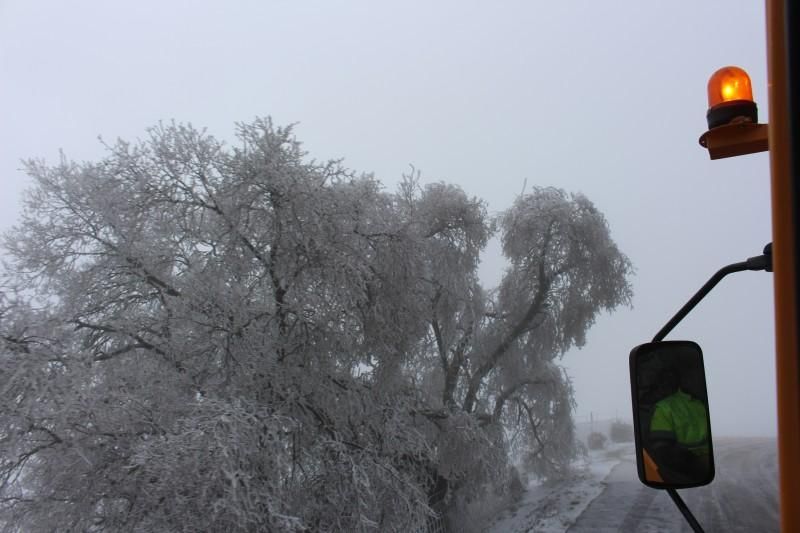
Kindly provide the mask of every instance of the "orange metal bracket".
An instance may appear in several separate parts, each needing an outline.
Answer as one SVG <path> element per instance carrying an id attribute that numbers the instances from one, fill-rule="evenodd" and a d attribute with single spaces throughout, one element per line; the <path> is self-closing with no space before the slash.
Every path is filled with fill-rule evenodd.
<path id="1" fill-rule="evenodd" d="M 747 122 L 717 127 L 706 132 L 699 138 L 699 143 L 707 149 L 712 160 L 766 151 L 769 149 L 768 134 L 769 127 L 765 124 L 755 124 Z"/>

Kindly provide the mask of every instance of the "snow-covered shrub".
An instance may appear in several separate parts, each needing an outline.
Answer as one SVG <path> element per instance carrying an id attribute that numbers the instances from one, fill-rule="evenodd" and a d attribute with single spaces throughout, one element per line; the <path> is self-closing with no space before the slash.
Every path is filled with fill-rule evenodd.
<path id="1" fill-rule="evenodd" d="M 588 435 L 587 440 L 587 445 L 590 450 L 597 450 L 605 448 L 608 439 L 606 435 L 600 432 L 593 432 Z"/>
<path id="2" fill-rule="evenodd" d="M 630 423 L 619 421 L 613 421 L 610 427 L 609 434 L 611 441 L 616 443 L 629 442 L 633 442 L 634 438 L 634 432 L 633 425 Z"/>

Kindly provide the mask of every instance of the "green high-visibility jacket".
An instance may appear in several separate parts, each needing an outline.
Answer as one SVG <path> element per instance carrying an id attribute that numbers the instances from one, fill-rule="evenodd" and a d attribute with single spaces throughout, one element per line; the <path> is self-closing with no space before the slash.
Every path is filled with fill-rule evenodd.
<path id="1" fill-rule="evenodd" d="M 673 441 L 699 455 L 708 454 L 708 428 L 707 411 L 702 402 L 693 398 L 685 392 L 679 390 L 656 403 L 650 426 L 650 440 L 663 439 Z"/>

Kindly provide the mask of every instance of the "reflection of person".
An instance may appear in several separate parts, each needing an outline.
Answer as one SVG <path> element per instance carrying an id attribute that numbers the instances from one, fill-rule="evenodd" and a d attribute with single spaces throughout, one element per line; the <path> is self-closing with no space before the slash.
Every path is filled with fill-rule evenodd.
<path id="1" fill-rule="evenodd" d="M 710 468 L 708 422 L 707 411 L 703 402 L 693 397 L 681 387 L 679 375 L 675 369 L 669 368 L 664 371 L 662 379 L 664 397 L 655 404 L 649 430 L 649 447 L 663 481 L 670 483 L 692 483 L 704 480 L 708 477 Z"/>

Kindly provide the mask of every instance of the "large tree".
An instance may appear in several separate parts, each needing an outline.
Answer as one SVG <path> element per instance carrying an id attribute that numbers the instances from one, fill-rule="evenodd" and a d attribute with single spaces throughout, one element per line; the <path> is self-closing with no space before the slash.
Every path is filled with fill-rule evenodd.
<path id="1" fill-rule="evenodd" d="M 108 156 L 94 163 L 28 161 L 26 170 L 34 180 L 22 219 L 3 241 L 9 258 L 0 307 L 0 507 L 6 524 L 27 530 L 234 531 L 311 531 L 410 530 L 424 523 L 435 504 L 503 479 L 510 452 L 519 451 L 541 474 L 556 475 L 572 457 L 571 387 L 557 360 L 570 346 L 581 345 L 597 313 L 630 301 L 630 264 L 611 239 L 605 218 L 584 196 L 536 187 L 495 220 L 487 216 L 484 203 L 451 184 L 420 185 L 416 176 L 407 176 L 396 193 L 387 193 L 371 175 L 355 175 L 336 162 L 310 162 L 290 131 L 261 119 L 238 127 L 239 146 L 231 148 L 187 125 L 159 125 L 145 142 L 108 145 Z M 499 288 L 487 292 L 476 277 L 481 252 L 497 230 L 509 264 Z"/>

